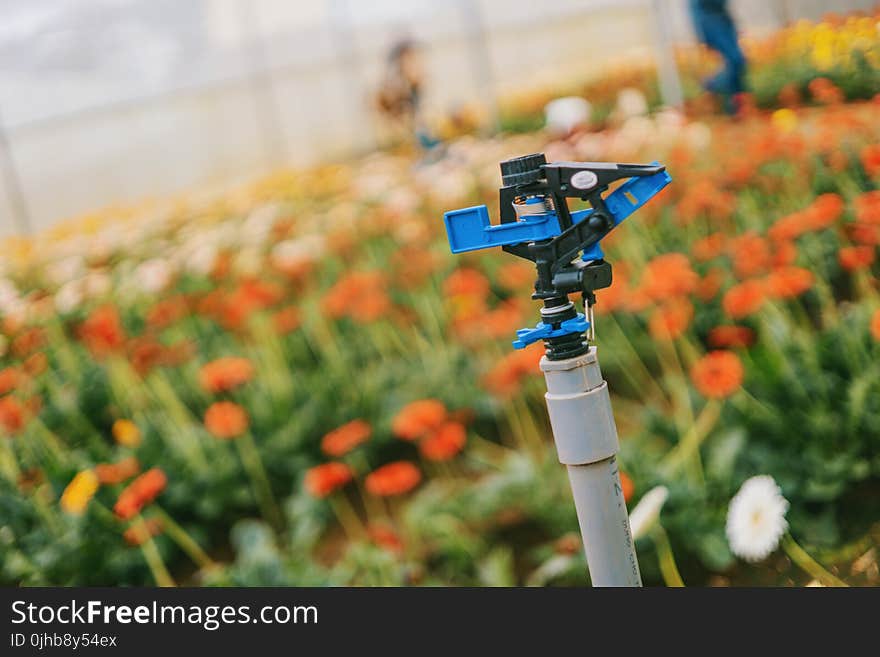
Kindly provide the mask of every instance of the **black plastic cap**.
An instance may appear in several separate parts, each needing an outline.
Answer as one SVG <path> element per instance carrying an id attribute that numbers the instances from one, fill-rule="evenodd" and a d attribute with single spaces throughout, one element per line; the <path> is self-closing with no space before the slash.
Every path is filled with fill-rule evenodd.
<path id="1" fill-rule="evenodd" d="M 510 159 L 500 163 L 503 185 L 506 186 L 530 184 L 537 181 L 544 177 L 541 167 L 547 163 L 544 153 L 537 153 Z"/>

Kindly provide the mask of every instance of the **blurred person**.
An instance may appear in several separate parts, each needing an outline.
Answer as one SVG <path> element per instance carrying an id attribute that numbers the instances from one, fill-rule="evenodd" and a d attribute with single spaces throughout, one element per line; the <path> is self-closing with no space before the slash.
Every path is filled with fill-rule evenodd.
<path id="1" fill-rule="evenodd" d="M 376 99 L 378 109 L 392 124 L 401 128 L 407 133 L 414 136 L 415 140 L 422 148 L 431 149 L 440 143 L 428 131 L 421 116 L 421 103 L 425 79 L 423 62 L 419 45 L 410 39 L 401 39 L 393 45 L 388 55 L 386 68 Z"/>
<path id="2" fill-rule="evenodd" d="M 740 100 L 739 95 L 745 91 L 745 78 L 747 63 L 738 42 L 736 26 L 728 8 L 728 0 L 689 0 L 691 14 L 697 36 L 700 42 L 719 53 L 725 62 L 722 69 L 713 77 L 705 81 L 703 85 L 706 90 L 721 97 L 724 111 L 729 114 L 736 114 Z"/>

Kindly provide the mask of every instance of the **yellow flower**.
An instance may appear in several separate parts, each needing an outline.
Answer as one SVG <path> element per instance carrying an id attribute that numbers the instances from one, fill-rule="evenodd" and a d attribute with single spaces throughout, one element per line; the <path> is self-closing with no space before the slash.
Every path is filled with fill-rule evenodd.
<path id="1" fill-rule="evenodd" d="M 126 447 L 134 448 L 140 445 L 141 441 L 141 432 L 135 423 L 126 419 L 120 419 L 115 421 L 112 427 L 112 433 L 116 442 Z"/>
<path id="2" fill-rule="evenodd" d="M 779 131 L 785 133 L 793 131 L 797 126 L 798 122 L 798 118 L 796 114 L 793 110 L 785 108 L 777 110 L 772 114 L 772 123 Z"/>
<path id="3" fill-rule="evenodd" d="M 88 504 L 99 488 L 99 480 L 95 473 L 91 470 L 85 470 L 78 473 L 71 481 L 65 489 L 60 500 L 60 505 L 63 511 L 75 515 L 81 515 L 85 510 Z"/>

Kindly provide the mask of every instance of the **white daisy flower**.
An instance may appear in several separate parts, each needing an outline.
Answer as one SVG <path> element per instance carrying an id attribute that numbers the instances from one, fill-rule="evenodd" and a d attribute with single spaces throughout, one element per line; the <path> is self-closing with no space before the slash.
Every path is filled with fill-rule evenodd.
<path id="1" fill-rule="evenodd" d="M 762 560 L 775 550 L 788 527 L 785 515 L 790 505 L 781 493 L 781 489 L 770 475 L 759 475 L 746 480 L 731 501 L 727 515 L 726 532 L 732 552 L 744 560 L 755 562 Z"/>
<path id="2" fill-rule="evenodd" d="M 636 540 L 646 535 L 654 526 L 658 520 L 661 511 L 668 497 L 669 492 L 666 486 L 656 486 L 646 493 L 642 497 L 630 514 L 630 524 L 633 540 Z"/>

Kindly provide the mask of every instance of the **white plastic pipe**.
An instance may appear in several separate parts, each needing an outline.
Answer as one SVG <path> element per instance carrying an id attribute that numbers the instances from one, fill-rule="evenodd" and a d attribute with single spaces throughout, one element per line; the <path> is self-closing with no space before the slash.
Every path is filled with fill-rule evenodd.
<path id="1" fill-rule="evenodd" d="M 641 580 L 615 456 L 620 449 L 606 382 L 602 378 L 595 347 L 591 347 L 587 354 L 560 361 L 552 361 L 544 357 L 541 362 L 548 390 L 545 396 L 559 459 L 567 467 L 590 574 L 594 586 L 641 586 Z"/>

